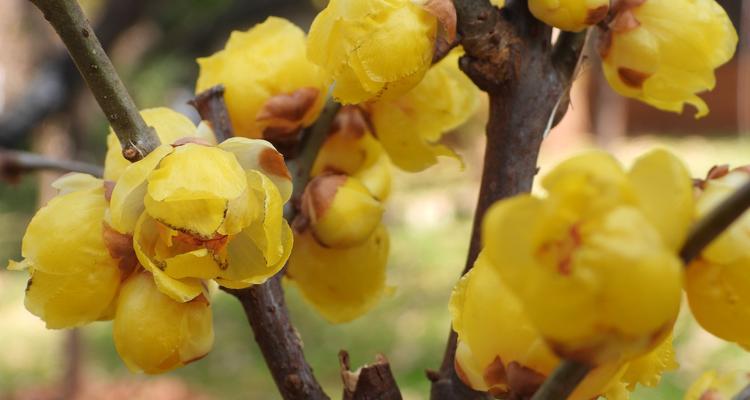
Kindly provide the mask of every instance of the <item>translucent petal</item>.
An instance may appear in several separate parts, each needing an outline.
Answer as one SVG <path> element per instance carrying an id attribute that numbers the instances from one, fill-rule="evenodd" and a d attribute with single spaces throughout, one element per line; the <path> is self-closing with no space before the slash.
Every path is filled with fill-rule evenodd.
<path id="1" fill-rule="evenodd" d="M 52 183 L 51 186 L 59 191 L 59 195 L 62 195 L 77 191 L 81 191 L 98 188 L 102 187 L 103 181 L 89 174 L 77 173 L 68 173 L 59 178 Z"/>
<path id="2" fill-rule="evenodd" d="M 291 177 L 282 155 L 274 148 L 272 144 L 264 140 L 258 140 L 236 137 L 222 142 L 218 147 L 235 155 L 242 168 L 246 171 L 251 170 L 256 170 L 265 174 L 277 187 L 281 195 L 282 200 L 285 204 L 291 196 L 292 190 L 292 186 Z"/>
<path id="3" fill-rule="evenodd" d="M 220 274 L 221 278 L 216 281 L 222 286 L 237 289 L 243 288 L 262 283 L 280 271 L 286 263 L 292 251 L 293 234 L 286 220 L 281 220 L 281 240 L 283 251 L 282 256 L 273 264 L 269 264 L 253 238 L 247 232 L 243 232 L 233 237 L 227 247 L 227 261 L 228 267 Z"/>
<path id="4" fill-rule="evenodd" d="M 133 371 L 142 371 L 149 374 L 158 374 L 180 367 L 205 356 L 211 349 L 214 339 L 211 308 L 206 298 L 202 296 L 191 301 L 183 303 L 175 302 L 157 289 L 150 274 L 143 272 L 130 277 L 123 285 L 114 321 L 113 334 L 116 349 L 127 366 Z"/>

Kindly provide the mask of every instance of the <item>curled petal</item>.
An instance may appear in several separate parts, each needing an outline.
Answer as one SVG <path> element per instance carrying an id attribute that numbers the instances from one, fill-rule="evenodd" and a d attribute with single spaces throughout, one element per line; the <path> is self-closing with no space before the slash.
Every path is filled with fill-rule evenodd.
<path id="1" fill-rule="evenodd" d="M 59 191 L 59 196 L 73 192 L 99 188 L 102 187 L 103 181 L 89 174 L 77 173 L 68 173 L 59 178 L 52 183 L 51 186 Z"/>
<path id="2" fill-rule="evenodd" d="M 286 203 L 291 196 L 292 190 L 291 176 L 282 155 L 276 150 L 272 144 L 264 140 L 257 140 L 235 137 L 224 141 L 218 147 L 235 155 L 242 168 L 246 171 L 255 170 L 262 172 L 276 185 L 281 195 L 283 202 Z"/>
<path id="3" fill-rule="evenodd" d="M 282 220 L 281 235 L 281 240 L 283 251 L 281 257 L 277 259 L 276 264 L 269 264 L 255 240 L 251 237 L 249 232 L 243 232 L 233 237 L 227 247 L 227 268 L 220 274 L 221 278 L 216 280 L 220 285 L 228 288 L 237 289 L 245 288 L 255 284 L 261 284 L 281 270 L 287 262 L 292 250 L 293 234 L 286 220 Z"/>

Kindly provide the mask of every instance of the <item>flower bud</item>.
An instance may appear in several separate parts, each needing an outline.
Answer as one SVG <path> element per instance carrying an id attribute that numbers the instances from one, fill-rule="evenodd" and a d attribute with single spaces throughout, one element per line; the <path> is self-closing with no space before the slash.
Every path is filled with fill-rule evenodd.
<path id="1" fill-rule="evenodd" d="M 623 96 L 635 98 L 661 110 L 681 113 L 686 102 L 696 108 L 696 118 L 708 115 L 708 106 L 697 94 L 715 88 L 714 70 L 731 59 L 735 51 L 738 39 L 736 32 L 724 9 L 715 0 L 632 0 L 621 1 L 615 9 L 609 32 L 603 36 L 600 48 L 604 73 L 611 87 Z"/>
<path id="2" fill-rule="evenodd" d="M 331 0 L 326 8 L 318 14 L 311 26 L 307 44 L 308 57 L 328 74 L 334 85 L 333 94 L 336 99 L 345 104 L 355 104 L 382 97 L 394 97 L 402 94 L 414 87 L 422 78 L 431 65 L 437 31 L 437 19 L 412 0 Z"/>
<path id="3" fill-rule="evenodd" d="M 528 5 L 531 12 L 536 18 L 549 25 L 565 31 L 579 32 L 597 23 L 606 17 L 609 9 L 610 0 L 529 0 Z"/>
<path id="4" fill-rule="evenodd" d="M 370 194 L 366 187 L 355 178 L 344 175 L 323 175 L 312 180 L 308 185 L 302 197 L 302 216 L 306 219 L 315 238 L 324 246 L 335 248 L 346 248 L 361 244 L 367 240 L 380 223 L 384 210 L 382 204 Z"/>
<path id="5" fill-rule="evenodd" d="M 204 357 L 212 348 L 214 338 L 211 309 L 208 300 L 202 295 L 188 302 L 182 303 L 176 302 L 158 290 L 150 273 L 142 272 L 127 279 L 122 286 L 114 320 L 113 334 L 116 350 L 131 371 L 142 371 L 149 374 L 159 374 L 180 367 Z"/>

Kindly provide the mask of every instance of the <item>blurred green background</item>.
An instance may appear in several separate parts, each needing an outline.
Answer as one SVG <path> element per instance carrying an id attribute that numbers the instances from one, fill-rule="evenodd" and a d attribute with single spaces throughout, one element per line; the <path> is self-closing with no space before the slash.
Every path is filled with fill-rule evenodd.
<path id="1" fill-rule="evenodd" d="M 307 357 L 328 393 L 335 398 L 341 391 L 337 353 L 343 348 L 350 352 L 353 367 L 372 361 L 377 352 L 387 355 L 406 399 L 427 399 L 430 387 L 423 370 L 440 366 L 449 324 L 448 297 L 464 264 L 479 180 L 485 115 L 481 113 L 446 139 L 464 157 L 466 168 L 449 159 L 420 174 L 395 173 L 395 185 L 385 218 L 392 238 L 388 281 L 397 290 L 367 315 L 349 324 L 330 325 L 305 304 L 296 289 L 286 291 L 292 318 L 303 340 Z M 748 67 L 737 59 L 719 71 L 718 88 L 707 97 L 713 115 L 696 123 L 689 114 L 677 116 L 660 113 L 615 96 L 601 82 L 595 60 L 589 61 L 573 91 L 572 111 L 545 142 L 540 163 L 542 173 L 559 160 L 583 149 L 598 146 L 613 151 L 625 164 L 653 145 L 667 146 L 687 161 L 695 177 L 701 177 L 715 164 L 750 164 L 750 125 L 743 115 L 742 72 Z M 306 28 L 321 2 L 293 1 L 139 1 L 128 5 L 143 8 L 139 16 L 119 32 L 108 48 L 140 107 L 170 105 L 194 117 L 195 113 L 184 102 L 190 98 L 197 69 L 193 59 L 219 49 L 231 29 L 244 29 L 272 14 L 286 16 Z M 157 377 L 130 374 L 119 360 L 111 339 L 111 323 L 99 322 L 80 329 L 81 381 L 76 399 L 279 399 L 238 301 L 222 292 L 213 298 L 216 341 L 213 351 L 204 359 L 179 370 Z M 77 81 L 68 84 L 59 103 L 19 127 L 19 106 L 38 83 L 45 67 L 61 67 L 60 46 L 38 13 L 24 0 L 5 0 L 0 9 L 0 71 L 0 144 L 4 147 L 24 148 L 57 156 L 102 162 L 106 124 L 89 95 Z M 22 306 L 26 274 L 0 270 L 0 399 L 52 399 L 61 396 L 70 359 L 69 334 L 64 331 L 50 331 Z M 698 328 L 686 311 L 677 323 L 676 344 L 681 370 L 666 375 L 659 389 L 638 389 L 633 399 L 680 399 L 687 385 L 706 369 L 750 371 L 750 357 L 737 346 L 720 341 Z M 0 182 L 0 261 L 20 258 L 20 238 L 52 176 L 46 173 L 25 175 L 14 184 Z M 111 4 L 122 0 L 91 0 L 84 2 L 90 15 L 100 15 Z M 725 6 L 738 22 L 740 1 L 726 1 Z M 42 90 L 43 98 L 57 96 L 52 89 Z"/>

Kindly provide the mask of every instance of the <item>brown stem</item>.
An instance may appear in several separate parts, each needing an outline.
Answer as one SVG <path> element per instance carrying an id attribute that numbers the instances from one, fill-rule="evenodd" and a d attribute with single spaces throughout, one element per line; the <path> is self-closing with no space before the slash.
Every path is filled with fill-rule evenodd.
<path id="1" fill-rule="evenodd" d="M 225 89 L 223 85 L 216 85 L 200 93 L 192 100 L 187 102 L 197 110 L 203 120 L 208 122 L 213 130 L 216 138 L 219 143 L 234 136 L 233 129 L 224 97 Z"/>
<path id="2" fill-rule="evenodd" d="M 240 290 L 224 290 L 234 295 L 241 302 L 258 344 L 279 390 L 285 400 L 297 399 L 328 399 L 316 379 L 310 366 L 304 358 L 301 340 L 290 320 L 281 285 L 282 272 L 260 285 L 256 285 Z M 292 172 L 294 187 L 292 199 L 284 214 L 286 219 L 291 222 L 298 212 L 295 206 L 309 179 L 312 165 L 329 131 L 340 105 L 329 99 L 318 121 L 306 132 L 299 157 L 295 161 Z"/>
<path id="3" fill-rule="evenodd" d="M 576 387 L 585 377 L 591 370 L 591 366 L 570 360 L 564 360 L 552 373 L 535 393 L 531 400 L 558 400 L 567 399 L 570 394 L 574 391 Z"/>
<path id="4" fill-rule="evenodd" d="M 159 140 L 154 130 L 147 126 L 105 52 L 76 0 L 31 0 L 42 12 L 64 42 L 79 71 L 105 114 L 122 145 L 124 157 L 131 161 L 139 160 L 159 145 Z"/>
<path id="5" fill-rule="evenodd" d="M 458 16 L 458 28 L 466 54 L 461 60 L 461 68 L 490 98 L 489 120 L 486 131 L 487 138 L 481 187 L 474 220 L 470 246 L 464 273 L 471 269 L 481 248 L 481 223 L 488 208 L 498 200 L 530 190 L 537 170 L 537 158 L 542 139 L 560 98 L 564 95 L 570 83 L 581 53 L 583 42 L 579 35 L 568 37 L 553 50 L 550 43 L 551 29 L 530 16 L 525 1 L 509 1 L 506 7 L 500 10 L 492 6 L 488 0 L 454 0 Z M 429 373 L 432 384 L 431 396 L 432 400 L 487 398 L 487 394 L 472 391 L 459 380 L 454 369 L 457 334 L 451 331 L 439 373 Z"/>
<path id="6" fill-rule="evenodd" d="M 750 400 L 750 385 L 748 385 L 734 397 L 733 398 L 732 400 Z"/>
<path id="7" fill-rule="evenodd" d="M 83 162 L 53 158 L 38 154 L 27 152 L 0 149 L 0 177 L 12 182 L 17 180 L 20 174 L 40 170 L 54 170 L 64 172 L 80 172 L 89 174 L 98 177 L 103 176 L 103 169 L 99 166 Z"/>

